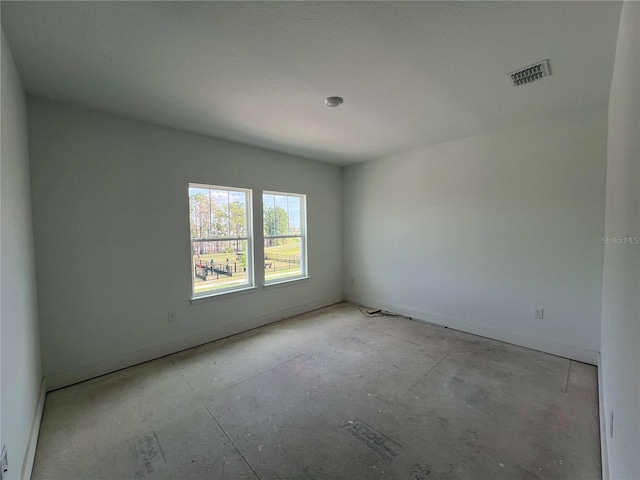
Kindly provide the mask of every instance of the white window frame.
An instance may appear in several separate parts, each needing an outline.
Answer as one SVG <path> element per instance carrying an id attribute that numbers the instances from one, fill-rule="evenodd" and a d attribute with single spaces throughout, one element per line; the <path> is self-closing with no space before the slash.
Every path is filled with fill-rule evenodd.
<path id="1" fill-rule="evenodd" d="M 195 300 L 222 295 L 255 288 L 254 250 L 253 227 L 253 198 L 251 189 L 225 186 L 194 183 L 188 183 L 188 189 L 195 188 L 213 190 L 218 190 L 232 192 L 243 192 L 246 196 L 246 237 L 211 237 L 195 239 L 191 238 L 191 215 L 189 215 L 189 232 L 191 267 L 191 300 Z M 205 241 L 247 241 L 246 256 L 246 266 L 247 282 L 239 285 L 235 285 L 225 288 L 219 288 L 201 293 L 195 293 L 195 269 L 196 267 L 193 254 L 194 248 L 194 242 L 202 242 Z"/>
<path id="2" fill-rule="evenodd" d="M 263 218 L 265 208 L 264 195 L 275 195 L 293 197 L 299 198 L 300 202 L 300 234 L 274 235 L 270 235 L 264 234 L 263 242 L 268 239 L 277 239 L 300 238 L 300 264 L 301 274 L 294 276 L 290 276 L 268 280 L 266 277 L 266 269 L 264 265 L 267 261 L 266 256 L 266 252 L 263 251 L 263 259 L 264 285 L 266 286 L 279 284 L 296 281 L 309 278 L 308 267 L 307 240 L 307 205 L 306 194 L 288 192 L 268 191 L 264 190 L 262 193 Z"/>

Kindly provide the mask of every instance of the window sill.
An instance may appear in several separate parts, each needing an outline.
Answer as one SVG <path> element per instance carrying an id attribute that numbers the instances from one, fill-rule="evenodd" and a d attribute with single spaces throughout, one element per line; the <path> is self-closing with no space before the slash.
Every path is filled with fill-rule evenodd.
<path id="1" fill-rule="evenodd" d="M 218 300 L 225 298 L 233 297 L 241 295 L 245 295 L 257 289 L 257 286 L 250 286 L 239 289 L 228 291 L 217 292 L 208 294 L 201 296 L 196 297 L 192 297 L 190 301 L 192 305 L 201 303 L 209 301 L 213 301 Z"/>
<path id="2" fill-rule="evenodd" d="M 309 280 L 309 276 L 301 276 L 303 277 L 298 277 L 287 279 L 280 280 L 268 283 L 263 286 L 263 289 L 270 289 L 273 287 L 280 287 L 297 282 L 305 282 Z"/>

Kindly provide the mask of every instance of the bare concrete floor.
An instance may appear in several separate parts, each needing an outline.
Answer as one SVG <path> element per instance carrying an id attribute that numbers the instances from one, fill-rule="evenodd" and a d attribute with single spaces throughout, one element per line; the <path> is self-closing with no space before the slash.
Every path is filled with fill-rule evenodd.
<path id="1" fill-rule="evenodd" d="M 399 317 L 366 318 L 356 307 L 343 303 L 53 392 L 47 395 L 33 474 L 34 479 L 323 479 L 600 479 L 596 368 L 574 361 Z"/>

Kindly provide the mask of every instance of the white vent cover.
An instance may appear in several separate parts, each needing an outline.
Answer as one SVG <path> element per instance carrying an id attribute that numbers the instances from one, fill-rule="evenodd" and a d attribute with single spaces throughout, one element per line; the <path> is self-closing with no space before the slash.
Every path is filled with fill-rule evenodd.
<path id="1" fill-rule="evenodd" d="M 518 86 L 531 83 L 544 77 L 550 75 L 548 60 L 546 59 L 542 61 L 508 74 L 511 84 L 517 87 Z"/>

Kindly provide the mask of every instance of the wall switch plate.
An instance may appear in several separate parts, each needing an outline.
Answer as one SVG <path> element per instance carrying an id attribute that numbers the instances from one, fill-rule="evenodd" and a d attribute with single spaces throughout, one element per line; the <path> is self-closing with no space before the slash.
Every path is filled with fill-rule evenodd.
<path id="1" fill-rule="evenodd" d="M 536 308 L 534 314 L 534 318 L 539 319 L 543 319 L 544 317 L 544 309 L 542 308 Z"/>
<path id="2" fill-rule="evenodd" d="M 171 311 L 168 312 L 168 322 L 174 322 L 176 319 L 176 312 L 171 310 Z"/>
<path id="3" fill-rule="evenodd" d="M 4 445 L 1 452 L 0 457 L 0 480 L 4 477 L 8 470 L 8 454 L 6 445 Z"/>

